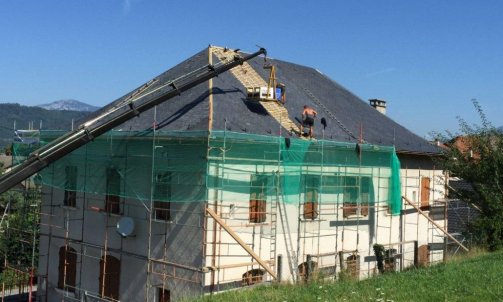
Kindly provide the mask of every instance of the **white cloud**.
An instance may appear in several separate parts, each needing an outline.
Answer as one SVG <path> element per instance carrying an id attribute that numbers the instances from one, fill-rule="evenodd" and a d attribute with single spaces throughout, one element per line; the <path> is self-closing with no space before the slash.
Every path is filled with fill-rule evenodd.
<path id="1" fill-rule="evenodd" d="M 123 12 L 124 14 L 128 14 L 130 12 L 131 8 L 131 0 L 123 0 Z"/>
<path id="2" fill-rule="evenodd" d="M 390 67 L 377 71 L 369 73 L 366 74 L 365 77 L 373 77 L 384 74 L 397 71 L 397 69 L 393 67 Z"/>

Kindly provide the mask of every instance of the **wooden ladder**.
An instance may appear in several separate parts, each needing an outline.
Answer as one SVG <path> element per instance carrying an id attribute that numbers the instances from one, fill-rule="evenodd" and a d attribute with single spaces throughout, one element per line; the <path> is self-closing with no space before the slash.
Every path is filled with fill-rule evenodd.
<path id="1" fill-rule="evenodd" d="M 300 129 L 298 125 L 290 119 L 287 109 L 283 105 L 278 102 L 272 101 L 261 101 L 259 102 L 266 111 L 284 128 L 289 132 L 293 132 L 296 134 L 300 134 Z M 258 74 L 248 62 L 244 62 L 241 66 L 237 66 L 231 69 L 230 71 L 242 84 L 245 88 L 252 87 L 267 87 L 268 85 L 266 81 Z M 236 53 L 232 50 L 214 46 L 209 49 L 222 62 L 225 63 L 233 59 L 233 58 Z"/>

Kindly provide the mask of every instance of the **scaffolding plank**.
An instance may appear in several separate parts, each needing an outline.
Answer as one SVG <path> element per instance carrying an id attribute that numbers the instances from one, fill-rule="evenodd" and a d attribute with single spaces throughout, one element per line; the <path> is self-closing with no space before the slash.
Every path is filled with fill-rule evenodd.
<path id="1" fill-rule="evenodd" d="M 207 213 L 229 234 L 232 238 L 237 241 L 253 259 L 257 262 L 275 279 L 277 278 L 276 274 L 269 266 L 266 261 L 262 259 L 232 230 L 212 209 L 206 208 Z"/>
<path id="2" fill-rule="evenodd" d="M 425 213 L 416 205 L 407 198 L 405 196 L 401 196 L 406 202 L 412 206 L 422 215 L 427 219 L 450 239 L 453 241 L 466 251 L 470 250 L 467 248 L 450 234 L 442 227 L 439 224 L 429 217 L 429 215 Z"/>

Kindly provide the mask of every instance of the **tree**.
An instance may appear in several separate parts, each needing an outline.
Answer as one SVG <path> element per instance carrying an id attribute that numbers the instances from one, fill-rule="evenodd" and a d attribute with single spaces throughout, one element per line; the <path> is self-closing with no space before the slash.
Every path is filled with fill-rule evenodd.
<path id="1" fill-rule="evenodd" d="M 38 215 L 35 211 L 37 203 L 39 198 L 37 193 L 32 189 L 21 192 L 14 190 L 10 190 L 0 195 L 0 203 L 2 210 L 2 215 L 8 204 L 8 216 L 4 219 L 2 227 L 3 231 L 0 235 L 0 253 L 2 260 L 5 255 L 8 262 L 20 268 L 28 268 L 32 266 L 32 262 L 33 244 L 35 244 L 35 257 L 37 256 L 38 244 Z"/>
<path id="2" fill-rule="evenodd" d="M 0 195 L 0 218 L 3 218 L 0 228 L 0 259 L 6 258 L 7 262 L 21 269 L 32 267 L 32 257 L 37 261 L 38 255 L 38 215 L 37 210 L 40 203 L 40 189 L 36 187 L 34 188 L 27 186 L 27 188 L 21 189 L 12 189 Z M 4 171 L 0 162 L 0 174 Z"/>
<path id="3" fill-rule="evenodd" d="M 471 185 L 467 188 L 449 192 L 449 197 L 458 198 L 471 204 L 480 210 L 480 216 L 470 226 L 470 230 L 474 235 L 479 244 L 488 247 L 491 251 L 503 247 L 503 136 L 487 119 L 480 105 L 476 100 L 472 101 L 481 121 L 481 125 L 470 125 L 464 120 L 459 118 L 461 134 L 456 135 L 450 134 L 441 138 L 449 148 L 445 151 L 445 156 L 440 159 L 441 166 L 453 176 L 459 177 Z"/>

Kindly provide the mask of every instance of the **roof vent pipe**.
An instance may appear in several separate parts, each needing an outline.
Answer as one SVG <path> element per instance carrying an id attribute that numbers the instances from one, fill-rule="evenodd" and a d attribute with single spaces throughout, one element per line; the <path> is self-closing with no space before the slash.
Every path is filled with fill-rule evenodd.
<path id="1" fill-rule="evenodd" d="M 376 110 L 385 115 L 386 113 L 386 101 L 378 99 L 370 99 L 369 102 L 370 106 L 374 107 Z"/>

